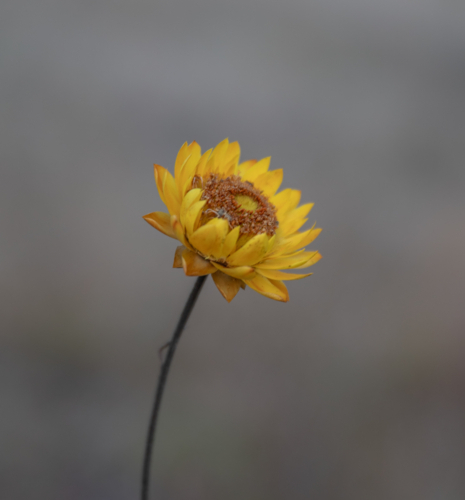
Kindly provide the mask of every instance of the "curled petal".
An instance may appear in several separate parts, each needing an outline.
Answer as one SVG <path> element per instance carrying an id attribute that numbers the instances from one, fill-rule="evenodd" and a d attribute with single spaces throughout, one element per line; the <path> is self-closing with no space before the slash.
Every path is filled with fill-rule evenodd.
<path id="1" fill-rule="evenodd" d="M 321 233 L 322 229 L 320 228 L 313 228 L 309 230 L 303 233 L 302 232 L 302 237 L 300 241 L 299 240 L 299 245 L 302 247 L 306 246 L 313 242 L 316 237 Z"/>
<path id="2" fill-rule="evenodd" d="M 188 148 L 190 153 L 182 166 L 178 176 L 176 179 L 181 196 L 183 196 L 188 185 L 188 180 L 192 178 L 196 171 L 197 166 L 201 157 L 201 150 L 199 145 L 194 141 Z"/>
<path id="3" fill-rule="evenodd" d="M 289 300 L 289 294 L 286 286 L 282 281 L 276 280 L 272 280 L 270 279 L 271 284 L 275 286 L 282 294 L 284 299 L 284 302 L 288 302 Z"/>
<path id="4" fill-rule="evenodd" d="M 182 264 L 184 271 L 187 276 L 201 276 L 211 274 L 216 272 L 216 268 L 196 253 L 191 251 L 186 248 L 182 254 Z"/>
<path id="5" fill-rule="evenodd" d="M 155 176 L 159 192 L 162 191 L 163 195 L 164 196 L 160 195 L 167 207 L 171 215 L 179 215 L 180 201 L 178 190 L 177 186 L 173 177 L 169 171 L 158 165 L 155 165 Z"/>
<path id="6" fill-rule="evenodd" d="M 321 228 L 313 228 L 304 232 L 299 235 L 295 235 L 299 238 L 295 239 L 294 246 L 289 247 L 290 251 L 296 250 L 300 248 L 305 247 L 314 241 L 321 232 Z"/>
<path id="7" fill-rule="evenodd" d="M 252 289 L 265 296 L 272 299 L 283 302 L 286 302 L 290 299 L 287 293 L 287 289 L 283 286 L 274 284 L 268 279 L 263 276 L 258 275 L 253 279 L 247 281 L 247 285 L 251 287 Z"/>
<path id="8" fill-rule="evenodd" d="M 206 167 L 207 172 L 216 173 L 221 173 L 223 164 L 224 157 L 229 145 L 228 139 L 226 138 L 221 142 L 214 148 L 208 161 Z"/>
<path id="9" fill-rule="evenodd" d="M 186 249 L 183 245 L 176 247 L 173 265 L 173 268 L 181 268 L 183 267 L 182 260 L 182 254 L 185 249 Z"/>
<path id="10" fill-rule="evenodd" d="M 294 255 L 279 257 L 271 257 L 266 259 L 262 262 L 256 265 L 257 268 L 264 269 L 291 269 L 299 266 L 305 263 L 309 258 L 314 256 L 315 252 L 306 252 L 304 255 L 304 249 L 297 251 Z"/>
<path id="11" fill-rule="evenodd" d="M 171 216 L 171 225 L 175 234 L 176 237 L 185 247 L 190 248 L 190 245 L 186 239 L 183 228 L 179 221 L 175 215 Z"/>
<path id="12" fill-rule="evenodd" d="M 187 211 L 184 218 L 186 230 L 188 238 L 190 238 L 192 234 L 198 227 L 202 213 L 203 208 L 206 204 L 206 200 L 202 200 L 193 204 Z"/>
<path id="13" fill-rule="evenodd" d="M 219 271 L 212 275 L 213 280 L 215 283 L 218 289 L 225 299 L 229 302 L 235 297 L 241 287 L 241 281 L 235 278 L 229 276 Z"/>
<path id="14" fill-rule="evenodd" d="M 257 273 L 269 279 L 282 281 L 285 280 L 296 280 L 304 278 L 309 276 L 314 273 L 304 274 L 296 274 L 286 273 L 279 270 L 261 269 L 257 269 Z"/>
<path id="15" fill-rule="evenodd" d="M 201 177 L 205 175 L 206 175 L 206 168 L 207 162 L 212 152 L 212 149 L 209 149 L 202 155 L 197 165 L 196 171 L 196 175 L 200 176 Z"/>
<path id="16" fill-rule="evenodd" d="M 185 195 L 181 204 L 180 211 L 180 220 L 181 224 L 186 225 L 186 216 L 187 212 L 191 206 L 195 203 L 199 201 L 202 194 L 202 190 L 198 188 L 191 190 Z"/>
<path id="17" fill-rule="evenodd" d="M 318 251 L 309 251 L 305 252 L 303 249 L 292 255 L 275 258 L 270 258 L 265 260 L 256 266 L 257 269 L 282 269 L 280 270 L 289 269 L 301 269 L 309 267 L 319 261 L 322 257 Z"/>
<path id="18" fill-rule="evenodd" d="M 315 251 L 313 256 L 309 258 L 306 262 L 296 267 L 297 269 L 301 269 L 306 268 L 311 266 L 317 262 L 322 258 L 322 255 L 317 251 Z"/>
<path id="19" fill-rule="evenodd" d="M 312 228 L 308 230 L 291 236 L 283 240 L 280 244 L 276 246 L 274 252 L 276 255 L 288 253 L 292 252 L 308 245 L 320 234 L 322 228 Z"/>
<path id="20" fill-rule="evenodd" d="M 175 168 L 174 170 L 175 174 L 175 178 L 178 179 L 182 167 L 186 159 L 189 155 L 188 145 L 186 141 L 181 147 L 177 155 L 175 162 Z"/>
<path id="21" fill-rule="evenodd" d="M 154 212 L 143 216 L 144 220 L 161 232 L 166 235 L 172 238 L 177 238 L 171 226 L 170 218 L 169 214 L 162 212 Z"/>
<path id="22" fill-rule="evenodd" d="M 222 265 L 215 262 L 211 262 L 215 267 L 222 272 L 230 276 L 241 280 L 245 280 L 252 279 L 256 274 L 254 268 L 249 266 L 231 267 L 226 267 Z"/>
<path id="23" fill-rule="evenodd" d="M 155 164 L 154 167 L 154 175 L 159 195 L 162 201 L 166 204 L 163 189 L 164 171 L 165 169 L 159 165 Z"/>

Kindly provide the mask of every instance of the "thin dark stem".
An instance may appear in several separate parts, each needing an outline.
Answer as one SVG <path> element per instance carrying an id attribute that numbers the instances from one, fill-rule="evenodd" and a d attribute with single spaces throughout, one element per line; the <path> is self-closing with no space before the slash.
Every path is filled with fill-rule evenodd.
<path id="1" fill-rule="evenodd" d="M 162 364 L 159 375 L 153 408 L 152 409 L 146 442 L 143 465 L 141 499 L 148 500 L 150 468 L 152 452 L 158 415 L 165 386 L 171 362 L 174 356 L 175 350 L 184 328 L 196 302 L 206 278 L 206 276 L 200 276 L 197 279 L 182 313 L 169 345 L 166 357 Z"/>

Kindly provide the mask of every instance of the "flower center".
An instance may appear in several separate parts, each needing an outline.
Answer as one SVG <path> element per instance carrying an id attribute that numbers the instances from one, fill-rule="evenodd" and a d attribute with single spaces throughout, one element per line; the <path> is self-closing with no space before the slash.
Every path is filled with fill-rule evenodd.
<path id="1" fill-rule="evenodd" d="M 239 176 L 232 176 L 225 178 L 219 178 L 216 174 L 211 174 L 204 183 L 202 199 L 207 201 L 203 214 L 208 218 L 216 217 L 227 219 L 231 228 L 239 226 L 241 234 L 255 234 L 266 233 L 270 236 L 274 234 L 278 224 L 276 217 L 276 209 L 260 191 L 247 181 L 242 181 Z"/>
<path id="2" fill-rule="evenodd" d="M 253 212 L 255 212 L 259 206 L 258 202 L 254 199 L 247 195 L 240 194 L 235 196 L 236 201 L 239 205 L 242 210 L 247 210 Z"/>

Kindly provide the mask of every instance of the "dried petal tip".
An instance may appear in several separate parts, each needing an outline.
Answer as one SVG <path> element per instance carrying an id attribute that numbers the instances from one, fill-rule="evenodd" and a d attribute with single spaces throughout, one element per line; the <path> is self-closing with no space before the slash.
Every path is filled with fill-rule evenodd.
<path id="1" fill-rule="evenodd" d="M 239 279 L 233 278 L 219 271 L 211 275 L 218 289 L 225 299 L 229 302 L 235 297 L 241 287 L 241 283 L 242 283 Z"/>

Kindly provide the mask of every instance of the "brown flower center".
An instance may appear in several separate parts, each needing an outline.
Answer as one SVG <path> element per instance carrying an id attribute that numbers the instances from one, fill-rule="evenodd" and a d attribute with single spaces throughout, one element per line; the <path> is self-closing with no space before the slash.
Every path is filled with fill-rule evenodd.
<path id="1" fill-rule="evenodd" d="M 278 224 L 276 217 L 276 209 L 260 191 L 247 181 L 242 181 L 239 176 L 231 176 L 224 179 L 212 174 L 204 181 L 202 199 L 207 201 L 203 214 L 209 218 L 217 217 L 226 219 L 229 223 L 231 229 L 240 226 L 241 234 L 254 234 L 266 233 L 270 236 L 274 234 Z"/>

